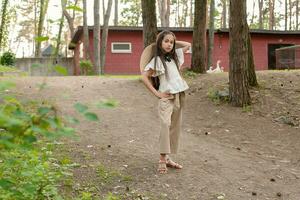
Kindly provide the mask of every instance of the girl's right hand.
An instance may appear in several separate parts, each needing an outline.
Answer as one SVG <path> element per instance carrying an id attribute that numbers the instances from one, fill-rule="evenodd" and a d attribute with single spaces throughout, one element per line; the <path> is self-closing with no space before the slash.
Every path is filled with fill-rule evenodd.
<path id="1" fill-rule="evenodd" d="M 161 99 L 164 98 L 170 98 L 171 96 L 171 94 L 166 92 L 157 92 L 157 95 L 156 96 Z"/>

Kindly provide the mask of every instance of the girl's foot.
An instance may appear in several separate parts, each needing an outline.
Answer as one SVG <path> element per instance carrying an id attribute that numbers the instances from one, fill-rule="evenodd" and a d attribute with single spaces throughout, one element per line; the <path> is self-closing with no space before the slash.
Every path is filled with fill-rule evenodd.
<path id="1" fill-rule="evenodd" d="M 166 174 L 168 170 L 167 169 L 167 165 L 166 160 L 160 160 L 159 163 L 158 168 L 158 172 L 161 174 Z"/>
<path id="2" fill-rule="evenodd" d="M 182 169 L 183 167 L 183 166 L 173 161 L 169 158 L 167 158 L 166 162 L 166 166 L 172 168 L 178 169 Z"/>

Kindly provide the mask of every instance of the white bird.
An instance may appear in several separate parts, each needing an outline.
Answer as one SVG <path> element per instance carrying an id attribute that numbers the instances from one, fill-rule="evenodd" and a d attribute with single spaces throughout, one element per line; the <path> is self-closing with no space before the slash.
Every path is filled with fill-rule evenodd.
<path id="1" fill-rule="evenodd" d="M 211 66 L 210 65 L 209 70 L 205 71 L 208 73 L 212 73 L 213 71 L 213 67 Z"/>
<path id="2" fill-rule="evenodd" d="M 213 71 L 212 69 L 212 73 L 216 73 L 223 72 L 223 67 L 220 67 L 220 62 L 222 61 L 218 60 L 217 62 L 217 66 Z"/>

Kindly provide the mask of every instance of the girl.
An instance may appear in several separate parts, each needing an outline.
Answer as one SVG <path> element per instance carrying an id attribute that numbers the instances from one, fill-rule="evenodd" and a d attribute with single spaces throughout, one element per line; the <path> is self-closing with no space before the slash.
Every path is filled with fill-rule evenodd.
<path id="1" fill-rule="evenodd" d="M 160 174 L 167 173 L 167 167 L 182 169 L 182 166 L 172 160 L 168 155 L 177 153 L 179 137 L 181 130 L 182 109 L 184 105 L 184 101 L 185 95 L 184 91 L 188 89 L 188 85 L 183 79 L 180 73 L 181 66 L 184 62 L 184 53 L 190 48 L 191 44 L 187 42 L 177 41 L 174 33 L 167 31 L 163 31 L 157 35 L 156 45 L 153 45 L 154 49 L 154 57 L 145 67 L 142 73 L 142 79 L 147 88 L 157 97 L 159 98 L 158 111 L 161 123 L 159 144 L 160 142 L 160 157 L 158 171 Z M 158 77 L 159 81 L 158 91 L 153 85 L 153 81 L 150 79 L 154 77 Z M 182 47 L 182 48 L 175 49 L 175 44 Z M 143 54 L 141 59 L 143 60 Z"/>

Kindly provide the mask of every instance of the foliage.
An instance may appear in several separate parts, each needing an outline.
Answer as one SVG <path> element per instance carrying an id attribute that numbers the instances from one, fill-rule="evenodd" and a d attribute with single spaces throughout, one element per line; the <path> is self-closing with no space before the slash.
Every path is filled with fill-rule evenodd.
<path id="1" fill-rule="evenodd" d="M 223 90 L 218 90 L 210 88 L 207 95 L 208 95 L 209 99 L 211 99 L 214 103 L 219 104 L 222 102 L 228 102 L 229 100 L 229 90 L 227 88 Z"/>
<path id="2" fill-rule="evenodd" d="M 19 148 L 15 149 L 2 149 L 0 154 L 1 156 L 2 162 L 0 166 L 0 199 L 57 199 L 61 198 L 58 189 L 58 183 L 62 178 L 66 179 L 72 175 L 69 171 L 71 165 L 66 164 L 62 164 L 56 159 L 52 157 L 52 151 L 50 151 L 48 147 L 39 148 L 35 147 L 31 149 L 23 149 Z"/>
<path id="3" fill-rule="evenodd" d="M 190 70 L 188 70 L 184 72 L 184 76 L 186 77 L 193 78 L 195 78 L 197 75 L 198 74 Z"/>
<path id="4" fill-rule="evenodd" d="M 4 52 L 1 57 L 0 60 L 0 65 L 11 66 L 13 66 L 15 63 L 16 57 L 15 59 L 15 54 L 10 51 L 6 51 L 8 52 Z"/>
<path id="5" fill-rule="evenodd" d="M 56 65 L 55 67 L 54 65 L 54 70 L 60 74 L 66 76 L 68 75 L 68 72 L 66 68 L 62 66 L 58 65 Z"/>
<path id="6" fill-rule="evenodd" d="M 82 60 L 80 61 L 80 65 L 81 71 L 82 71 L 84 75 L 92 75 L 93 73 L 93 65 L 91 61 L 89 60 Z"/>
<path id="7" fill-rule="evenodd" d="M 12 67 L 9 67 L 0 65 L 0 72 L 17 72 L 18 70 Z"/>
<path id="8" fill-rule="evenodd" d="M 121 15 L 123 19 L 119 21 L 120 25 L 129 26 L 138 26 L 142 24 L 141 17 L 142 13 L 141 12 L 141 1 L 136 0 L 132 1 L 128 0 L 121 0 L 121 3 L 124 3 L 124 7 L 121 13 Z"/>
<path id="9" fill-rule="evenodd" d="M 66 126 L 63 117 L 58 115 L 57 109 L 53 106 L 45 102 L 38 103 L 30 101 L 26 103 L 20 101 L 13 96 L 8 94 L 10 88 L 15 87 L 14 83 L 7 81 L 2 81 L 0 84 L 0 149 L 0 199 L 62 199 L 58 190 L 60 181 L 66 180 L 73 175 L 69 171 L 73 164 L 64 160 L 60 161 L 52 156 L 53 142 L 61 136 L 70 136 L 74 135 L 74 129 Z M 90 114 L 86 118 L 94 121 L 98 119 L 96 114 L 89 112 L 86 106 L 80 104 L 81 112 Z M 77 119 L 73 118 L 74 123 L 78 123 Z"/>

